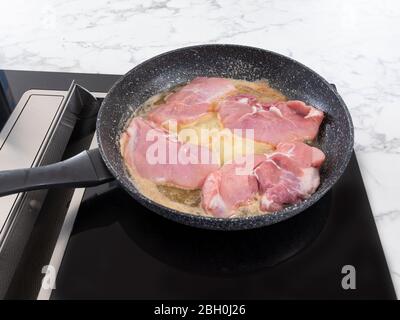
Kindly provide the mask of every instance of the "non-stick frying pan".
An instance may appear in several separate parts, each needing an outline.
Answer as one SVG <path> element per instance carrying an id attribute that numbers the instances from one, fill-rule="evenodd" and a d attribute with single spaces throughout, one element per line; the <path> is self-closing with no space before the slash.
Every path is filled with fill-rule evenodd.
<path id="1" fill-rule="evenodd" d="M 178 222 L 202 228 L 225 230 L 249 229 L 272 224 L 289 218 L 303 211 L 320 199 L 342 175 L 349 161 L 353 147 L 353 127 L 350 115 L 345 104 L 332 85 L 307 67 L 285 56 L 261 49 L 235 45 L 202 45 L 178 49 L 152 58 L 137 66 L 116 82 L 103 101 L 98 115 L 96 132 L 99 146 L 98 150 L 85 151 L 70 159 L 54 164 L 41 167 L 0 172 L 0 196 L 18 192 L 44 188 L 72 186 L 76 187 L 93 186 L 109 181 L 115 178 L 130 195 L 146 207 L 163 216 Z M 145 197 L 138 191 L 126 172 L 119 148 L 119 139 L 122 129 L 134 110 L 150 97 L 155 94 L 191 80 L 198 76 L 212 76 L 232 78 L 252 81 L 266 78 L 271 86 L 279 90 L 289 98 L 301 100 L 322 110 L 326 114 L 318 138 L 318 144 L 327 157 L 321 171 L 321 183 L 318 189 L 310 198 L 277 212 L 253 216 L 223 219 L 189 214 L 165 207 Z"/>

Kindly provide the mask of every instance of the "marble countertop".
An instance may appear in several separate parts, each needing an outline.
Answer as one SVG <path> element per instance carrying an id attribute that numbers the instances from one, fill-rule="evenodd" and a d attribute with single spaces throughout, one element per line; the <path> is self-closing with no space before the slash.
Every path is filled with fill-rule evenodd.
<path id="1" fill-rule="evenodd" d="M 355 127 L 355 149 L 396 290 L 400 294 L 400 126 L 397 122 L 400 116 L 400 2 L 395 0 L 383 1 L 332 1 L 310 0 L 304 1 L 284 0 L 278 1 L 256 0 L 243 1 L 235 0 L 119 0 L 68 1 L 54 0 L 30 1 L 13 0 L 3 3 L 0 13 L 0 69 L 61 71 L 122 74 L 144 60 L 162 52 L 184 46 L 205 43 L 227 43 L 242 44 L 264 48 L 289 56 L 309 66 L 328 80 L 335 84 L 350 109 Z"/>

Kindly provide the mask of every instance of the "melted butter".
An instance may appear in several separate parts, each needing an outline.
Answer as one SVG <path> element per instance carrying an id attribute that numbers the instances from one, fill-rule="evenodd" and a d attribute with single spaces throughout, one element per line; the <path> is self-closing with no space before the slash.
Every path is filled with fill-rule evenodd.
<path id="1" fill-rule="evenodd" d="M 213 112 L 208 114 L 195 122 L 184 126 L 181 126 L 178 131 L 178 140 L 184 142 L 198 145 L 199 144 L 209 147 L 212 151 L 220 155 L 220 160 L 221 164 L 230 162 L 240 156 L 269 153 L 274 149 L 272 145 L 265 143 L 255 141 L 246 137 L 244 132 L 242 136 L 235 135 L 229 130 L 224 128 L 218 117 L 217 113 Z"/>
<path id="2" fill-rule="evenodd" d="M 128 167 L 127 170 L 134 184 L 140 192 L 143 195 L 149 199 L 166 207 L 182 212 L 198 215 L 207 215 L 201 207 L 200 203 L 201 199 L 200 190 L 185 190 L 174 187 L 158 185 L 151 181 L 143 178 L 137 173 L 135 169 Z"/>
<path id="3" fill-rule="evenodd" d="M 159 185 L 157 187 L 159 191 L 160 192 L 168 198 L 173 201 L 181 203 L 187 206 L 194 207 L 199 207 L 201 199 L 201 193 L 200 189 L 194 190 L 185 190 L 178 188 L 169 186 L 165 186 Z"/>
<path id="4" fill-rule="evenodd" d="M 261 80 L 253 82 L 246 81 L 242 80 L 232 80 L 235 86 L 239 93 L 252 95 L 258 98 L 259 101 L 263 102 L 286 101 L 287 99 L 281 92 L 269 86 L 267 81 Z"/>

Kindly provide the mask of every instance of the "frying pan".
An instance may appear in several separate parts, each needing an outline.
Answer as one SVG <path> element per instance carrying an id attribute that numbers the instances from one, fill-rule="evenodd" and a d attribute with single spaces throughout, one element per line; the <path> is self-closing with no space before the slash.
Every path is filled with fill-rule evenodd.
<path id="1" fill-rule="evenodd" d="M 249 229 L 273 224 L 297 215 L 318 201 L 335 183 L 343 173 L 349 161 L 353 148 L 353 126 L 347 107 L 333 86 L 307 67 L 289 58 L 273 52 L 251 47 L 235 45 L 201 45 L 178 49 L 165 53 L 150 59 L 135 67 L 115 83 L 103 101 L 97 118 L 96 131 L 99 149 L 85 151 L 70 159 L 46 166 L 0 172 L 0 196 L 24 191 L 54 187 L 80 187 L 93 186 L 115 179 L 132 197 L 151 210 L 165 217 L 181 223 L 201 228 L 221 230 L 232 230 Z M 297 204 L 289 206 L 278 212 L 252 216 L 232 218 L 218 218 L 189 214 L 171 209 L 159 204 L 144 196 L 139 192 L 127 174 L 120 152 L 119 139 L 122 129 L 134 110 L 150 97 L 155 94 L 191 80 L 198 76 L 208 76 L 232 78 L 251 81 L 266 79 L 271 86 L 279 90 L 290 99 L 301 100 L 322 110 L 326 116 L 321 127 L 318 138 L 318 146 L 326 154 L 326 160 L 320 171 L 321 181 L 319 188 L 311 197 Z"/>

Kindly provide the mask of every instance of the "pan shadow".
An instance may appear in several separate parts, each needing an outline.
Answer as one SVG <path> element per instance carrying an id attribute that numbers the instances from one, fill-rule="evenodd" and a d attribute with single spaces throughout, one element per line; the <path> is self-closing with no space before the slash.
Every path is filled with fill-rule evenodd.
<path id="1" fill-rule="evenodd" d="M 89 190 L 82 204 L 75 227 L 74 234 L 118 223 L 130 240 L 152 257 L 166 264 L 187 272 L 208 275 L 229 276 L 237 274 L 247 273 L 271 267 L 291 258 L 311 244 L 319 235 L 326 223 L 328 216 L 332 195 L 329 191 L 323 198 L 310 208 L 294 217 L 276 224 L 256 229 L 239 231 L 219 231 L 200 229 L 183 225 L 166 219 L 148 210 L 135 201 L 124 191 L 118 187 L 107 188 L 103 189 L 97 187 Z"/>

